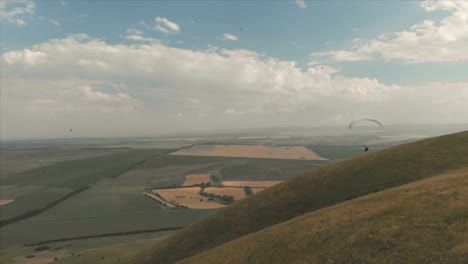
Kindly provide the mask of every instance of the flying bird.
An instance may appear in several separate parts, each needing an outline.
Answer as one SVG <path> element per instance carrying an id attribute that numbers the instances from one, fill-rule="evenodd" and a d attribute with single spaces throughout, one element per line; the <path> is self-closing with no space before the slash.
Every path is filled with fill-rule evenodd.
<path id="1" fill-rule="evenodd" d="M 365 152 L 366 152 L 370 149 L 368 147 L 365 147 Z"/>

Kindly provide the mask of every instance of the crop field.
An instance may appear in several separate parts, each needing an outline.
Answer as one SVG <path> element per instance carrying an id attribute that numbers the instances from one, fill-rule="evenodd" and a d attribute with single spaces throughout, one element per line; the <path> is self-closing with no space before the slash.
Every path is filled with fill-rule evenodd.
<path id="1" fill-rule="evenodd" d="M 232 157 L 258 158 L 277 159 L 287 159 L 310 160 L 327 160 L 309 149 L 301 146 L 276 146 L 254 145 L 196 145 L 192 147 L 193 148 L 181 150 L 171 153 L 171 155 L 205 156 Z"/>
<path id="2" fill-rule="evenodd" d="M 9 219 L 18 216 L 36 209 L 44 207 L 50 203 L 61 198 L 72 191 L 72 189 L 66 188 L 51 187 L 49 188 L 43 188 L 33 192 L 31 194 L 20 197 L 12 203 L 4 205 L 0 207 L 0 219 L 1 221 Z"/>
<path id="3" fill-rule="evenodd" d="M 254 181 L 258 180 L 277 181 L 288 179 L 329 162 L 321 160 L 267 159 L 249 158 L 167 155 L 169 149 L 152 149 L 142 143 L 135 149 L 126 148 L 60 149 L 28 149 L 1 150 L 1 173 L 0 198 L 3 204 L 0 208 L 0 220 L 6 220 L 44 207 L 85 186 L 90 188 L 72 196 L 36 215 L 2 227 L 0 233 L 1 263 L 37 263 L 49 261 L 51 256 L 60 258 L 53 263 L 92 263 L 96 260 L 100 263 L 114 263 L 112 257 L 116 250 L 128 250 L 128 257 L 136 253 L 140 247 L 127 241 L 125 245 L 106 248 L 119 240 L 117 236 L 110 238 L 100 249 L 81 253 L 85 258 L 69 255 L 75 250 L 73 245 L 63 255 L 61 249 L 41 253 L 35 252 L 34 248 L 19 247 L 23 245 L 63 239 L 71 239 L 137 231 L 179 228 L 189 225 L 202 219 L 226 205 L 199 194 L 200 188 L 193 189 L 177 188 L 211 181 L 211 187 L 208 191 L 217 195 L 234 196 L 236 201 L 245 197 L 244 188 L 219 188 L 224 180 L 239 181 Z M 152 188 L 164 193 L 164 200 L 171 200 L 188 208 L 176 207 L 166 202 L 166 206 L 154 200 L 162 199 L 149 193 Z M 68 242 L 54 242 L 47 245 L 74 244 L 82 240 L 72 240 Z M 23 258 L 31 253 L 36 256 L 30 259 Z M 110 147 L 124 147 L 120 143 Z M 252 188 L 253 193 L 262 188 Z M 6 200 L 15 200 L 6 205 Z M 105 260 L 99 257 L 105 255 Z"/>
<path id="4" fill-rule="evenodd" d="M 192 175 L 187 175 L 183 184 L 181 185 L 184 186 L 190 186 L 198 184 L 206 183 L 210 182 L 210 175 L 208 174 L 194 174 Z"/>
<path id="5" fill-rule="evenodd" d="M 124 263 L 131 257 L 138 253 L 143 247 L 147 246 L 156 241 L 164 238 L 173 233 L 175 231 L 162 231 L 158 232 L 153 232 L 138 234 L 85 239 L 57 242 L 45 245 L 49 248 L 41 251 L 35 251 L 39 246 L 23 247 L 12 247 L 0 250 L 0 263 L 5 264 L 30 263 L 51 263 L 72 264 L 95 263 Z M 52 258 L 52 262 L 38 262 L 45 258 L 49 259 Z M 24 258 L 29 255 L 33 255 L 35 258 Z"/>
<path id="6" fill-rule="evenodd" d="M 42 186 L 25 186 L 5 185 L 0 185 L 0 199 L 18 199 L 18 198 L 32 193 L 43 188 Z"/>
<path id="7" fill-rule="evenodd" d="M 16 174 L 37 168 L 55 164 L 63 161 L 78 160 L 96 157 L 100 157 L 113 154 L 116 154 L 128 151 L 128 149 L 52 149 L 0 149 L 0 162 L 3 166 L 0 166 L 0 179 L 5 179 Z"/>
<path id="8" fill-rule="evenodd" d="M 159 197 L 153 194 L 148 193 L 144 193 L 144 195 L 149 197 L 154 200 L 164 205 L 165 206 L 173 208 L 176 208 L 176 206 L 174 206 L 174 205 L 163 200 Z"/>
<path id="9" fill-rule="evenodd" d="M 199 193 L 202 189 L 199 187 L 188 187 L 186 188 L 164 189 L 153 190 L 153 192 L 158 194 L 162 197 L 167 201 L 172 201 L 172 203 L 181 205 L 182 206 L 187 206 L 188 208 L 199 209 L 215 209 L 224 207 L 225 205 L 217 203 L 213 201 L 208 200 L 208 198 L 201 195 Z"/>
<path id="10" fill-rule="evenodd" d="M 290 160 L 266 159 L 233 158 L 229 158 L 229 164 L 221 168 L 219 172 L 224 181 L 283 181 L 312 170 L 329 163 L 329 161 L 318 161 Z"/>
<path id="11" fill-rule="evenodd" d="M 18 174 L 13 177 L 9 177 L 2 182 L 2 184 L 9 185 L 37 185 L 46 186 L 65 187 L 75 189 L 97 182 L 100 178 L 109 177 L 115 177 L 126 171 L 134 164 L 144 159 L 159 153 L 163 150 L 128 150 L 116 154 L 96 157 L 79 160 L 63 161 L 53 165 L 49 165 L 29 170 Z"/>
<path id="12" fill-rule="evenodd" d="M 8 204 L 14 201 L 15 200 L 10 200 L 12 199 L 8 200 L 9 199 L 5 200 L 1 200 L 0 198 L 0 206 Z"/>
<path id="13" fill-rule="evenodd" d="M 251 187 L 262 187 L 267 188 L 282 182 L 283 181 L 223 181 L 223 185 L 225 186 L 229 186 L 246 187 L 246 186 Z"/>
<path id="14" fill-rule="evenodd" d="M 221 196 L 225 195 L 229 196 L 233 196 L 236 201 L 245 198 L 245 192 L 243 188 L 235 187 L 220 187 L 222 188 L 216 187 L 209 187 L 204 189 L 204 192 L 208 194 L 212 194 Z"/>
<path id="15" fill-rule="evenodd" d="M 111 188 L 105 185 L 99 185 L 72 197 L 60 204 L 37 216 L 1 228 L 0 245 L 7 246 L 36 243 L 47 240 L 122 232 L 163 228 L 182 227 L 192 223 L 210 214 L 213 210 L 170 209 L 144 196 L 142 189 L 134 190 L 130 188 Z"/>

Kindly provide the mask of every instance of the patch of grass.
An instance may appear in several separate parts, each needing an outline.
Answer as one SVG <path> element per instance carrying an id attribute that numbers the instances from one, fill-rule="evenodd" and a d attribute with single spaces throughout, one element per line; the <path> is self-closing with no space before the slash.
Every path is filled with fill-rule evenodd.
<path id="1" fill-rule="evenodd" d="M 199 222 L 179 231 L 173 236 L 152 246 L 137 256 L 133 263 L 172 263 L 262 229 L 285 221 L 292 218 L 354 198 L 412 182 L 437 175 L 441 173 L 460 168 L 468 164 L 468 131 L 455 134 L 427 139 L 370 153 L 351 159 L 338 162 L 322 167 L 278 185 L 274 186 L 225 208 Z"/>
<path id="2" fill-rule="evenodd" d="M 307 147 L 323 157 L 336 161 L 350 158 L 365 154 L 364 150 L 364 146 L 358 146 L 360 147 L 352 146 L 311 146 L 307 146 Z M 369 152 L 374 152 L 383 149 L 382 147 L 377 147 L 369 146 Z"/>
<path id="3" fill-rule="evenodd" d="M 468 215 L 455 221 L 453 216 L 468 211 L 468 167 L 466 169 L 448 173 L 428 179 L 394 188 L 310 213 L 246 236 L 182 261 L 181 263 L 218 263 L 221 258 L 223 263 L 249 263 L 249 261 L 257 263 L 468 263 L 468 251 L 461 250 L 466 243 Z M 457 197 L 449 196 L 440 198 L 447 190 L 455 190 L 461 194 Z"/>

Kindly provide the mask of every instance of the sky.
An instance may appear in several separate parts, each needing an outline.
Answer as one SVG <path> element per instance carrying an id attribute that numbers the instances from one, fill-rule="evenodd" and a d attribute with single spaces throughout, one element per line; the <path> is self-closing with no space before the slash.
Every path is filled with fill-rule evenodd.
<path id="1" fill-rule="evenodd" d="M 268 127 L 344 125 L 357 118 L 375 118 L 386 124 L 435 124 L 468 123 L 468 1 L 154 1 L 2 1 L 0 27 L 1 76 L 0 139 L 86 137 L 150 136 L 182 132 Z"/>

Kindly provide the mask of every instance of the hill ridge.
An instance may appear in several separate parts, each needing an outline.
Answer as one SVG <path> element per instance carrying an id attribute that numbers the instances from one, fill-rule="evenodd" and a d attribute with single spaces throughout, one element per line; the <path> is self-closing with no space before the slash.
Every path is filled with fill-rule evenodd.
<path id="1" fill-rule="evenodd" d="M 136 256 L 132 263 L 172 263 L 246 235 L 307 213 L 358 197 L 440 174 L 455 169 L 461 168 L 468 163 L 468 131 L 432 138 L 393 147 L 354 158 L 333 163 L 297 177 L 233 204 L 206 218 L 199 222 L 185 228 L 168 238 L 157 243 Z"/>
<path id="2" fill-rule="evenodd" d="M 236 239 L 178 262 L 182 264 L 197 263 L 218 263 L 221 258 L 224 263 L 395 263 L 466 263 L 468 259 L 468 242 L 465 238 L 468 233 L 466 226 L 468 222 L 468 167 L 448 172 L 426 179 L 391 188 L 308 213 Z"/>

